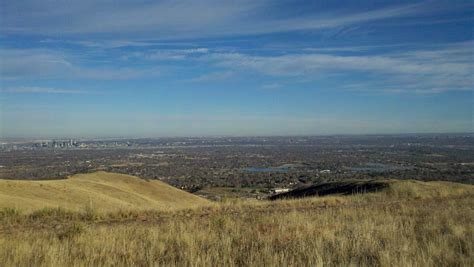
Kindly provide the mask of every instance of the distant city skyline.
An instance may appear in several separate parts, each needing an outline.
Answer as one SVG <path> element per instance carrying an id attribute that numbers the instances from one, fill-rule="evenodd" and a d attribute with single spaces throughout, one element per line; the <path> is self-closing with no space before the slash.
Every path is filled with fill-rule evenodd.
<path id="1" fill-rule="evenodd" d="M 280 1 L 91 1 L 7 1 L 0 2 L 0 138 L 47 138 L 230 136 L 432 133 L 474 133 L 474 3 L 470 1 Z"/>

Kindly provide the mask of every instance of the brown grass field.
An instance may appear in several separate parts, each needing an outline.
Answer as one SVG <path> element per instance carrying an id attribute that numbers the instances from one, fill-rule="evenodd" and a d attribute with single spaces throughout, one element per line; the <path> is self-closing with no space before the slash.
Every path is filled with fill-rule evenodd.
<path id="1" fill-rule="evenodd" d="M 204 204 L 190 209 L 162 210 L 158 209 L 105 211 L 88 208 L 81 210 L 68 210 L 64 208 L 48 208 L 25 212 L 9 207 L 0 212 L 0 265 L 5 266 L 236 266 L 461 266 L 474 266 L 473 252 L 474 230 L 474 190 L 474 186 L 443 182 L 400 181 L 390 180 L 386 189 L 373 193 L 358 194 L 349 196 L 329 196 L 277 201 L 235 200 Z"/>

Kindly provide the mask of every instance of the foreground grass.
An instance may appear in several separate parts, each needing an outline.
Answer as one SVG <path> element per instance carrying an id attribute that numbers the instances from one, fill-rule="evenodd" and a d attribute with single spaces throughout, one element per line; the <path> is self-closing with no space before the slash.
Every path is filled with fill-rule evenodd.
<path id="1" fill-rule="evenodd" d="M 222 266 L 245 265 L 260 266 L 277 265 L 281 266 L 360 265 L 405 266 L 474 266 L 473 254 L 474 228 L 472 221 L 474 217 L 472 187 L 446 187 L 441 185 L 422 191 L 414 185 L 392 188 L 386 192 L 344 197 L 330 197 L 296 200 L 248 202 L 233 201 L 204 208 L 171 212 L 121 212 L 109 214 L 97 214 L 90 210 L 79 212 L 69 212 L 59 209 L 48 209 L 29 214 L 20 214 L 14 210 L 4 210 L 0 217 L 3 226 L 0 230 L 0 262 L 4 266 L 41 266 L 90 265 L 94 266 L 137 265 Z"/>

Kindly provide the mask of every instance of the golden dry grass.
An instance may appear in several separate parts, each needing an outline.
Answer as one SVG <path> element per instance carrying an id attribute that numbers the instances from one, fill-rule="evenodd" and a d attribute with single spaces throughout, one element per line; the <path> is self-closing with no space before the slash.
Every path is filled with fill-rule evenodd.
<path id="1" fill-rule="evenodd" d="M 91 208 L 98 212 L 109 212 L 123 210 L 168 210 L 195 207 L 210 204 L 207 200 L 177 189 L 165 183 L 155 180 L 147 181 L 133 176 L 121 174 L 102 172 L 75 175 L 63 180 L 29 181 L 7 180 L 0 180 L 0 208 L 14 208 L 26 212 L 30 212 L 47 207 L 51 208 L 58 207 L 68 210 L 80 211 L 86 208 Z"/>
<path id="2" fill-rule="evenodd" d="M 266 201 L 244 201 L 232 200 L 216 205 L 188 210 L 162 212 L 150 211 L 102 214 L 92 217 L 82 212 L 68 212 L 56 209 L 38 211 L 31 214 L 18 214 L 15 210 L 7 209 L 0 213 L 0 262 L 5 266 L 215 266 L 422 266 L 474 266 L 473 186 L 439 182 L 395 181 L 391 180 L 389 188 L 380 192 L 349 196 L 334 196 L 270 202 Z"/>

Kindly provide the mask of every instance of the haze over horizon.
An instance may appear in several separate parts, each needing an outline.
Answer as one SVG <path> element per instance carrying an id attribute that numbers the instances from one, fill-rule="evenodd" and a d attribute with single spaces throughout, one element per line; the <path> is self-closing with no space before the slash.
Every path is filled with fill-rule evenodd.
<path id="1" fill-rule="evenodd" d="M 474 4 L 470 1 L 340 1 L 237 1 L 78 1 L 7 1 L 0 2 L 0 137 L 103 137 L 108 136 L 139 137 L 228 135 L 233 136 L 258 135 L 393 134 L 397 133 L 474 132 L 473 104 L 474 78 Z"/>

